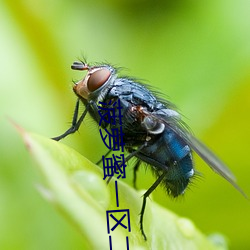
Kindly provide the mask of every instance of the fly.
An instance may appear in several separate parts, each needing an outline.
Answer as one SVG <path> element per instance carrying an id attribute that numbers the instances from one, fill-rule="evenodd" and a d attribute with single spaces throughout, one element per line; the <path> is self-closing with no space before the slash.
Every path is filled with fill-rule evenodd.
<path id="1" fill-rule="evenodd" d="M 175 197 L 183 194 L 195 173 L 194 164 L 192 157 L 192 151 L 194 151 L 216 172 L 229 182 L 240 192 L 246 197 L 244 193 L 236 183 L 236 179 L 232 173 L 222 161 L 202 143 L 198 140 L 190 133 L 181 119 L 180 114 L 175 110 L 175 106 L 168 101 L 159 98 L 145 85 L 127 77 L 118 77 L 116 69 L 110 65 L 106 64 L 91 66 L 83 62 L 74 62 L 71 67 L 74 70 L 80 70 L 87 71 L 86 76 L 74 85 L 73 90 L 78 98 L 76 104 L 71 127 L 63 134 L 52 139 L 58 141 L 78 130 L 87 113 L 99 124 L 100 118 L 98 111 L 98 102 L 108 103 L 119 100 L 122 107 L 123 125 L 123 141 L 125 149 L 129 152 L 126 160 L 136 157 L 137 161 L 134 167 L 134 185 L 136 178 L 136 173 L 141 163 L 145 163 L 149 165 L 157 178 L 150 188 L 144 193 L 140 217 L 140 229 L 145 240 L 146 236 L 143 227 L 143 218 L 146 206 L 147 197 L 152 193 L 159 184 L 163 185 L 170 196 Z M 84 112 L 78 118 L 80 101 L 84 104 L 85 108 Z M 101 127 L 106 128 L 110 130 L 116 128 L 117 125 L 109 124 L 108 126 L 102 122 Z"/>

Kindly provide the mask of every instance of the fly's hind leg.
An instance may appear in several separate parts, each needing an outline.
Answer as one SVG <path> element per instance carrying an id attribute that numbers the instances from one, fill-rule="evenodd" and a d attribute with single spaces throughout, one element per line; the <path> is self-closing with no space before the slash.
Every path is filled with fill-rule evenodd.
<path id="1" fill-rule="evenodd" d="M 145 241 L 147 240 L 147 239 L 146 235 L 144 231 L 143 222 L 144 214 L 146 206 L 146 200 L 148 197 L 157 187 L 162 181 L 164 178 L 167 172 L 163 172 L 163 174 L 158 177 L 158 178 L 148 190 L 144 193 L 143 198 L 142 206 L 140 214 L 140 229 Z"/>

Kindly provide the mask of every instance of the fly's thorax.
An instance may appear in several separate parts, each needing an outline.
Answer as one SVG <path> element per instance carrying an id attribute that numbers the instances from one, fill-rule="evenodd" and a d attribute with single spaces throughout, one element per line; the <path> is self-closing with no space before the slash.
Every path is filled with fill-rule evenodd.
<path id="1" fill-rule="evenodd" d="M 86 65 L 83 65 L 81 69 L 82 70 L 88 70 L 87 74 L 86 75 L 83 79 L 76 83 L 73 89 L 76 95 L 82 99 L 89 100 L 95 100 L 99 101 L 103 99 L 107 92 L 108 86 L 112 85 L 112 84 L 115 80 L 117 76 L 114 68 L 108 65 L 90 67 Z M 75 69 L 79 69 L 79 66 L 78 68 Z"/>

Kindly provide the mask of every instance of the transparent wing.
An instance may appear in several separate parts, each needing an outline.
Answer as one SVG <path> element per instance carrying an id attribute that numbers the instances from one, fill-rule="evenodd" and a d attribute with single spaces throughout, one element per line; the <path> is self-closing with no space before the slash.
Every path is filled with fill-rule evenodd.
<path id="1" fill-rule="evenodd" d="M 183 140 L 189 145 L 191 149 L 197 153 L 210 167 L 213 170 L 220 175 L 235 187 L 241 194 L 247 198 L 248 198 L 241 188 L 237 185 L 235 176 L 233 174 L 225 164 L 209 149 L 201 142 L 191 134 L 182 122 L 179 117 L 175 116 L 168 116 L 160 114 L 159 115 L 150 113 L 152 116 L 167 127 L 168 127 L 172 130 Z"/>
<path id="2" fill-rule="evenodd" d="M 173 131 L 177 133 L 197 154 L 217 173 L 220 175 L 235 187 L 241 194 L 247 198 L 248 198 L 241 188 L 237 185 L 235 176 L 233 174 L 227 166 L 209 149 L 201 142 L 187 131 L 183 128 L 180 126 L 173 126 L 175 127 L 170 126 Z"/>

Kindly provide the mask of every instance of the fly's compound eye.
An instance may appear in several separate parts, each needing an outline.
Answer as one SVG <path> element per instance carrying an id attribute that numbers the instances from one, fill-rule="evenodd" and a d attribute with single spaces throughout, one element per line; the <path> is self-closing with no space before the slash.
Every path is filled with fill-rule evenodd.
<path id="1" fill-rule="evenodd" d="M 104 69 L 100 69 L 90 74 L 87 84 L 88 89 L 91 93 L 92 92 L 96 90 L 102 86 L 108 79 L 109 78 L 111 73 L 110 70 L 103 68 Z"/>

